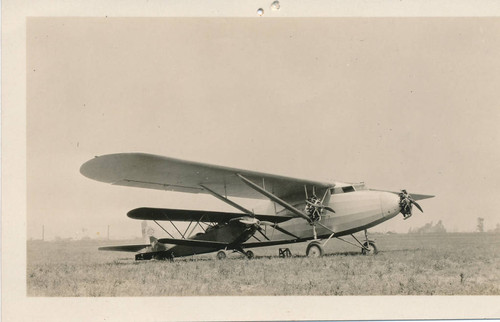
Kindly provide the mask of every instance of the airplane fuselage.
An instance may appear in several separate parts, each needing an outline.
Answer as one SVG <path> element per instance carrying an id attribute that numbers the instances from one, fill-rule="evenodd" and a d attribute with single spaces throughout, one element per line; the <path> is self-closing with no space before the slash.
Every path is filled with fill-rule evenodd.
<path id="1" fill-rule="evenodd" d="M 190 240 L 211 241 L 221 242 L 230 244 L 239 245 L 243 243 L 253 236 L 258 227 L 258 220 L 243 216 L 240 218 L 236 218 L 228 223 L 215 225 L 208 227 L 202 234 L 201 232 L 189 238 Z M 178 245 L 172 246 L 165 244 L 161 244 L 153 247 L 152 251 L 161 251 L 158 257 L 171 258 L 187 256 L 213 252 L 219 250 L 219 248 L 192 246 Z M 254 223 L 242 223 L 240 219 Z"/>
<path id="2" fill-rule="evenodd" d="M 335 213 L 324 211 L 319 222 L 330 229 L 317 225 L 317 238 L 328 238 L 335 231 L 334 237 L 338 237 L 351 234 L 368 229 L 394 217 L 401 211 L 398 196 L 392 193 L 367 190 L 348 192 L 328 195 L 328 206 L 335 209 Z M 216 225 L 190 238 L 194 240 L 219 241 L 229 243 L 243 243 L 241 247 L 245 247 L 244 243 L 255 234 L 256 226 L 252 225 L 245 225 L 234 221 L 226 224 Z M 310 240 L 314 239 L 313 229 L 311 224 L 301 218 L 293 218 L 278 225 L 282 228 L 303 240 Z M 169 255 L 173 257 L 179 257 L 212 252 L 218 250 L 210 247 L 198 247 L 178 245 L 174 246 L 165 245 Z M 281 240 L 290 239 L 290 236 L 272 228 L 265 226 L 265 234 L 272 240 Z M 305 207 L 304 202 L 293 205 Z"/>
<path id="3" fill-rule="evenodd" d="M 319 222 L 332 230 L 329 230 L 319 225 L 317 227 L 318 238 L 325 238 L 335 232 L 334 236 L 337 237 L 350 234 L 370 228 L 379 224 L 396 216 L 401 210 L 399 203 L 399 197 L 392 193 L 378 191 L 364 190 L 330 195 L 328 206 L 335 210 L 335 213 L 324 211 Z M 295 218 L 280 224 L 281 227 L 301 238 L 313 239 L 313 230 L 312 226 L 301 218 Z M 285 234 L 275 230 L 273 239 L 286 238 L 290 238 Z M 305 207 L 303 203 L 298 207 Z"/>

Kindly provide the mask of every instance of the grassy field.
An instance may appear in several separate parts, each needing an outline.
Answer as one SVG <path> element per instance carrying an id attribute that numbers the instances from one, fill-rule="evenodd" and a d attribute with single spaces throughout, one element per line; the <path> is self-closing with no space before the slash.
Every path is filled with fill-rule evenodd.
<path id="1" fill-rule="evenodd" d="M 330 241 L 326 248 L 327 255 L 321 258 L 308 258 L 304 256 L 306 243 L 289 246 L 294 256 L 286 259 L 277 257 L 279 247 L 258 248 L 254 249 L 256 257 L 250 261 L 236 254 L 224 261 L 215 260 L 215 254 L 178 259 L 173 262 L 163 261 L 134 262 L 132 253 L 99 252 L 96 247 L 108 244 L 123 244 L 124 242 L 77 241 L 73 242 L 51 242 L 29 241 L 27 245 L 27 296 L 172 296 L 249 295 L 500 295 L 500 234 L 481 234 L 373 235 L 380 253 L 374 256 L 364 256 L 354 247 L 337 240 Z"/>

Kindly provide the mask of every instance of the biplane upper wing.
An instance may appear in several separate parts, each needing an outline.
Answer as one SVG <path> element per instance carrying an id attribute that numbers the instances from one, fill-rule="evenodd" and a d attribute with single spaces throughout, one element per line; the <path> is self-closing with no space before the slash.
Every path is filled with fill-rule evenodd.
<path id="1" fill-rule="evenodd" d="M 134 209 L 128 212 L 127 216 L 133 219 L 145 220 L 178 221 L 190 221 L 213 222 L 226 222 L 233 218 L 244 216 L 246 215 L 242 213 L 213 211 L 195 210 L 174 209 L 141 207 Z M 290 219 L 290 216 L 269 215 L 255 214 L 255 216 L 258 220 L 279 223 Z"/>
<path id="2" fill-rule="evenodd" d="M 321 188 L 333 187 L 332 183 L 307 180 L 220 166 L 201 163 L 142 153 L 121 153 L 96 157 L 88 161 L 81 166 L 80 172 L 85 176 L 92 179 L 117 185 L 191 193 L 209 193 L 201 186 L 206 186 L 222 196 L 227 196 L 260 199 L 266 199 L 267 197 L 251 188 L 241 180 L 238 174 L 261 186 L 274 195 L 280 197 L 285 197 L 304 192 L 305 185 Z"/>

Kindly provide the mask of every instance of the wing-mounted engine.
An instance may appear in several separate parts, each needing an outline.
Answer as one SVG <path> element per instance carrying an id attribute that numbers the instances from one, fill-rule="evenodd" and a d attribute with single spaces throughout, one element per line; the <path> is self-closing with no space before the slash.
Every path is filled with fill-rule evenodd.
<path id="1" fill-rule="evenodd" d="M 323 197 L 320 200 L 316 195 L 314 185 L 313 187 L 313 191 L 311 196 L 309 198 L 307 191 L 307 186 L 305 189 L 306 198 L 305 203 L 306 203 L 304 211 L 307 213 L 312 223 L 319 221 L 325 210 L 334 213 L 336 212 L 332 208 L 325 205 L 324 203 L 327 198 L 329 194 L 329 189 L 325 190 Z"/>

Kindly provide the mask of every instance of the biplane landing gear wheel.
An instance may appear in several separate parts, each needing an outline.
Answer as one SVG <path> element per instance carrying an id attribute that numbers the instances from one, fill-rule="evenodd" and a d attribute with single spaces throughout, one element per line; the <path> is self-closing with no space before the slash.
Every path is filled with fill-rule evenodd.
<path id="1" fill-rule="evenodd" d="M 254 254 L 253 251 L 249 250 L 245 252 L 245 256 L 249 259 L 250 259 L 254 258 Z"/>
<path id="2" fill-rule="evenodd" d="M 314 241 L 308 244 L 306 252 L 307 257 L 321 257 L 323 254 L 323 249 L 322 245 L 318 242 L 316 241 Z"/>
<path id="3" fill-rule="evenodd" d="M 365 255 L 372 255 L 372 256 L 378 253 L 377 247 L 376 246 L 374 242 L 370 241 L 368 242 L 363 243 L 363 246 L 366 247 L 362 249 L 362 254 Z M 366 248 L 368 249 L 365 249 Z"/>
<path id="4" fill-rule="evenodd" d="M 225 251 L 223 250 L 219 251 L 217 254 L 217 258 L 218 260 L 222 260 L 226 259 L 227 255 Z"/>

